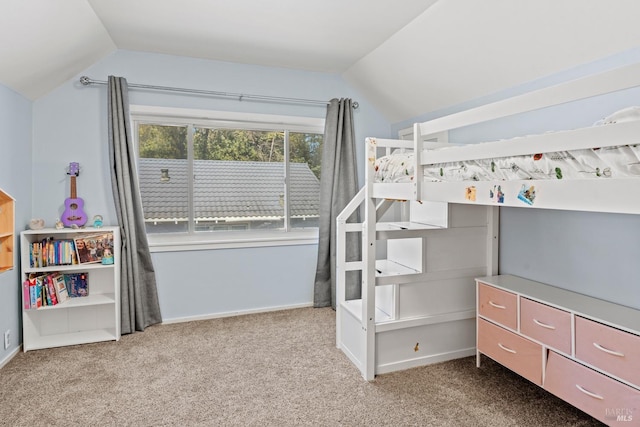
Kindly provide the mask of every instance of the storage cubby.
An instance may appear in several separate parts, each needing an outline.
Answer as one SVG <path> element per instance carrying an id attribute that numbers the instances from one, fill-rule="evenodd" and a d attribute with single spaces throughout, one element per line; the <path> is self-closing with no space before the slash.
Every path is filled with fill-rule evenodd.
<path id="1" fill-rule="evenodd" d="M 1 189 L 0 190 L 0 273 L 14 268 L 15 229 L 14 215 L 15 213 L 15 200 L 8 194 Z"/>
<path id="2" fill-rule="evenodd" d="M 120 236 L 118 227 L 101 227 L 103 228 L 29 230 L 21 232 L 21 264 L 23 281 L 35 274 L 59 273 L 65 274 L 86 272 L 89 291 L 87 296 L 72 298 L 54 305 L 38 308 L 26 308 L 30 305 L 24 303 L 27 297 L 23 289 L 23 348 L 25 352 L 30 350 L 103 341 L 119 340 L 120 336 Z M 52 265 L 41 267 L 32 267 L 30 251 L 32 243 L 49 239 L 55 241 L 74 239 L 113 232 L 113 264 L 103 264 L 99 262 L 64 265 Z"/>

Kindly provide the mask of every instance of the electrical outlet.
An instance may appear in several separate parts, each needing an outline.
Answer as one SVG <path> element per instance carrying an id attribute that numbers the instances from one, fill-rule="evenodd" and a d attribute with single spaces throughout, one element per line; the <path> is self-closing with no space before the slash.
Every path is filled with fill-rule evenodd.
<path id="1" fill-rule="evenodd" d="M 6 330 L 4 334 L 4 348 L 5 350 L 8 349 L 11 343 L 10 338 L 10 330 Z"/>

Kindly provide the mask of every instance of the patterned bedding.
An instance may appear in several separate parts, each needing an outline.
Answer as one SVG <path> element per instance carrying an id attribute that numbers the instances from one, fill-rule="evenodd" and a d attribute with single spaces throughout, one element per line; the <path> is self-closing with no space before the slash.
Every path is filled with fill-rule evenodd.
<path id="1" fill-rule="evenodd" d="M 377 158 L 375 164 L 375 182 L 394 183 L 411 182 L 414 178 L 415 161 L 413 153 L 406 153 L 399 150 L 390 155 Z"/>
<path id="2" fill-rule="evenodd" d="M 572 179 L 624 177 L 640 177 L 640 142 L 636 145 L 630 145 L 533 154 L 529 155 L 436 164 L 424 166 L 423 174 L 426 181 L 480 181 L 493 180 Z M 414 177 L 414 160 L 413 153 L 398 150 L 391 155 L 375 159 L 375 182 L 394 183 L 411 182 Z M 630 107 L 619 111 L 598 122 L 597 125 L 640 119 L 640 107 Z"/>

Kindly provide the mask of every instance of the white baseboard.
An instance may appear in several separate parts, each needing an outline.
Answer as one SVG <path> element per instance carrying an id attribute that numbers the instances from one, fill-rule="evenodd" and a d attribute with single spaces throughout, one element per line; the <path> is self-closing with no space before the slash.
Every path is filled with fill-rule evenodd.
<path id="1" fill-rule="evenodd" d="M 4 359 L 0 361 L 0 369 L 1 369 L 7 364 L 21 351 L 22 347 L 22 345 L 20 345 L 8 354 Z"/>
<path id="2" fill-rule="evenodd" d="M 167 319 L 162 319 L 162 324 L 182 323 L 185 322 L 213 319 L 253 314 L 293 309 L 313 307 L 313 303 L 305 303 L 299 304 L 281 306 L 260 308 L 258 309 L 242 310 L 204 315 L 183 317 Z"/>

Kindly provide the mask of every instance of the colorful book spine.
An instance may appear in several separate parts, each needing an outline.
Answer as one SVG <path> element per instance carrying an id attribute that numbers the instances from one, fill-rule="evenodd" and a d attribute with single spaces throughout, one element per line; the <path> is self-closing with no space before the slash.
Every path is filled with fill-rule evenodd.
<path id="1" fill-rule="evenodd" d="M 50 300 L 51 301 L 51 305 L 57 305 L 58 303 L 56 291 L 54 285 L 54 277 L 53 275 L 49 275 L 45 277 L 45 281 L 47 285 L 47 289 L 49 296 L 48 301 Z"/>
<path id="2" fill-rule="evenodd" d="M 31 243 L 29 248 L 30 266 L 36 268 L 59 265 L 68 265 L 77 264 L 74 242 L 71 239 L 61 240 L 44 239 L 40 241 Z"/>
<path id="3" fill-rule="evenodd" d="M 45 285 L 43 285 L 43 306 L 51 306 L 53 305 L 50 296 L 48 288 L 45 283 Z"/>
<path id="4" fill-rule="evenodd" d="M 36 290 L 37 292 L 37 287 L 35 278 L 30 278 L 29 280 L 30 300 L 30 307 L 33 308 L 37 308 L 37 304 L 36 303 L 37 299 Z"/>
<path id="5" fill-rule="evenodd" d="M 27 310 L 31 308 L 30 284 L 30 282 L 27 278 L 23 283 L 23 306 L 25 310 Z"/>
<path id="6" fill-rule="evenodd" d="M 35 307 L 40 309 L 43 305 L 43 301 L 42 296 L 43 296 L 42 291 L 43 293 L 42 285 L 42 281 L 37 279 L 36 277 L 35 296 L 36 300 L 35 301 Z"/>

